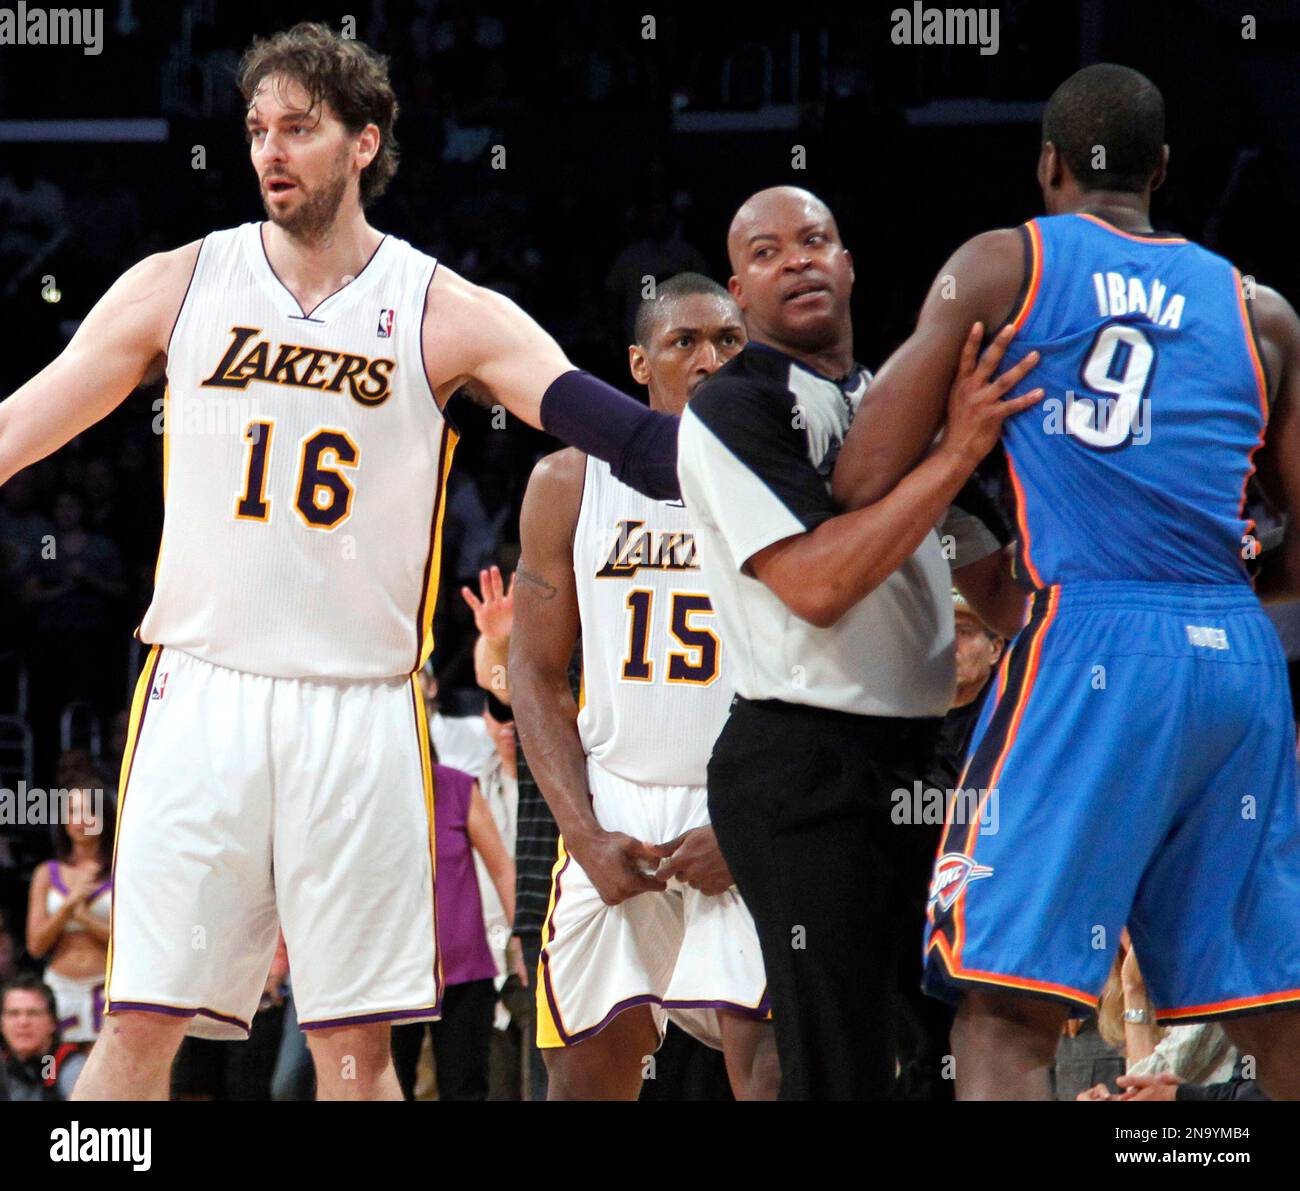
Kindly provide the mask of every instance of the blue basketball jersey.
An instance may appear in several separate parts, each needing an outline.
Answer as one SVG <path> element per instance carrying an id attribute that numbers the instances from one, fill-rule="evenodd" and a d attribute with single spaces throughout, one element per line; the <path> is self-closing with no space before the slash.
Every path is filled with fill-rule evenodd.
<path id="1" fill-rule="evenodd" d="M 1091 215 L 1071 214 L 1034 219 L 1023 227 L 1029 265 L 1025 296 L 1014 321 L 1019 329 L 1009 360 L 1037 348 L 1042 360 L 1020 388 L 1043 386 L 1045 400 L 1007 421 L 1002 432 L 1016 498 L 1022 569 L 1035 586 L 1106 580 L 1215 584 L 1249 582 L 1244 560 L 1252 555 L 1252 524 L 1244 519 L 1245 488 L 1268 416 L 1265 379 L 1238 272 L 1227 260 L 1183 238 L 1127 234 Z"/>

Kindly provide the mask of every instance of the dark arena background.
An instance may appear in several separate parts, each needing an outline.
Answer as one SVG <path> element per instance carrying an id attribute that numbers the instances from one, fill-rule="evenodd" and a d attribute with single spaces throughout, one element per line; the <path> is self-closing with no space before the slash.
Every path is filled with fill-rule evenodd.
<path id="1" fill-rule="evenodd" d="M 249 40 L 309 19 L 347 30 L 388 57 L 399 102 L 400 171 L 367 217 L 476 283 L 509 295 L 554 335 L 576 365 L 631 393 L 626 350 L 643 279 L 693 269 L 727 284 L 726 228 L 738 204 L 757 189 L 785 183 L 808 188 L 827 202 L 855 259 L 855 358 L 873 369 L 908 335 L 933 274 L 958 244 L 982 229 L 1013 226 L 1042 212 L 1034 174 L 1044 101 L 1080 65 L 1111 60 L 1142 70 L 1165 93 L 1170 177 L 1153 199 L 1153 224 L 1201 242 L 1293 300 L 1300 294 L 1300 256 L 1293 245 L 1300 191 L 1300 3 L 1199 0 L 1014 0 L 984 9 L 997 17 L 997 46 L 897 44 L 896 3 L 623 4 L 569 0 L 355 0 L 351 3 L 116 0 L 103 6 L 101 45 L 0 45 L 0 397 L 10 394 L 55 357 L 100 295 L 141 257 L 262 217 L 233 72 Z M 65 788 L 89 768 L 112 793 L 126 743 L 129 699 L 148 648 L 132 637 L 151 596 L 163 512 L 161 383 L 140 388 L 106 419 L 0 488 L 0 786 L 7 791 Z M 442 715 L 477 718 L 485 703 L 474 670 L 475 621 L 461 590 L 494 563 L 509 575 L 519 556 L 519 508 L 533 463 L 559 443 L 457 396 L 450 407 L 461 432 L 447 503 L 434 661 Z M 174 1099 L 270 1099 L 284 1001 L 267 994 L 268 1043 L 185 1045 L 174 1080 Z M 49 826 L 0 823 L 0 979 L 43 967 L 25 946 L 29 886 L 56 846 Z M 529 1098 L 519 1024 L 494 1051 L 491 1099 Z M 727 1097 L 719 1067 L 686 1050 L 673 1099 Z M 9 1143 L 14 1109 L 0 1104 L 0 1162 Z M 277 1099 L 310 1098 L 310 1091 L 277 1086 Z M 438 1095 L 422 1066 L 419 1098 Z M 988 487 L 999 488 L 996 463 L 985 468 Z"/>

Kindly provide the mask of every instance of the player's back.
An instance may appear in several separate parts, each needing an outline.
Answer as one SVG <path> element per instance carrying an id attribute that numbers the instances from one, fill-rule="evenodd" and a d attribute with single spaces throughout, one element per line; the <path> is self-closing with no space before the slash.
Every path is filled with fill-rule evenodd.
<path id="1" fill-rule="evenodd" d="M 1026 381 L 1047 391 L 1043 403 L 1007 421 L 1003 437 L 1015 490 L 1023 568 L 1037 587 L 1083 581 L 1131 580 L 1164 583 L 1217 584 L 1246 582 L 1251 525 L 1243 518 L 1245 487 L 1266 420 L 1266 392 L 1240 276 L 1228 261 L 1178 236 L 1124 233 L 1090 214 L 1070 214 L 1034 219 L 1023 227 L 1029 266 L 1012 359 L 1037 348 L 1042 360 Z"/>
<path id="2" fill-rule="evenodd" d="M 395 237 L 385 237 L 358 275 L 306 313 L 276 276 L 263 249 L 260 225 L 252 223 L 206 236 L 168 347 L 164 469 L 165 518 L 153 600 L 141 626 L 142 640 L 173 647 L 228 668 L 276 677 L 366 679 L 396 676 L 416 670 L 431 651 L 443 487 L 455 440 L 428 387 L 421 348 L 421 318 L 436 262 Z"/>
<path id="3" fill-rule="evenodd" d="M 714 623 L 716 616 L 701 574 L 692 522 L 682 502 L 655 501 L 616 480 L 605 462 L 588 456 L 581 508 L 574 536 L 574 568 L 582 631 L 583 665 L 583 702 L 578 724 L 584 748 L 599 765 L 627 781 L 666 786 L 703 786 L 709 753 L 724 722 L 734 693 L 730 672 Z"/>

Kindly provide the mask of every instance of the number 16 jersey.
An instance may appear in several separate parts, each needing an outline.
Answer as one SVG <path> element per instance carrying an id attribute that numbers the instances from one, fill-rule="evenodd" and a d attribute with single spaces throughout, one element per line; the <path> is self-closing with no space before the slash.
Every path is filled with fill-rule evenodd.
<path id="1" fill-rule="evenodd" d="M 264 249 L 261 224 L 252 223 L 206 236 L 168 346 L 163 418 L 165 515 L 153 599 L 139 630 L 143 642 L 169 646 L 231 669 L 286 678 L 374 679 L 413 672 L 431 653 L 445 484 L 456 439 L 427 384 L 421 346 L 422 314 L 437 262 L 393 236 L 385 237 L 361 272 L 306 312 L 275 274 Z"/>
<path id="2" fill-rule="evenodd" d="M 582 705 L 577 726 L 584 747 L 595 763 L 625 780 L 648 785 L 703 787 L 711 749 L 726 719 L 734 689 L 707 586 L 703 583 L 690 516 L 681 502 L 656 501 L 614 479 L 607 464 L 588 455 L 581 508 L 574 536 L 574 569 L 582 633 Z"/>

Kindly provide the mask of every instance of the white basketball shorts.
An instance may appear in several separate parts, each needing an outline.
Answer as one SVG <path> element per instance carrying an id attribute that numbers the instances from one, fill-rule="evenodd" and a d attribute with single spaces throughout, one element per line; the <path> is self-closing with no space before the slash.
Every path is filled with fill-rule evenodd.
<path id="1" fill-rule="evenodd" d="M 705 1044 L 720 1048 L 719 1009 L 762 1020 L 769 1017 L 763 960 L 753 919 L 735 888 L 710 897 L 674 879 L 664 893 L 641 893 L 613 907 L 606 904 L 561 839 L 553 874 L 550 906 L 544 927 L 537 982 L 538 1044 L 540 1048 L 569 1046 L 595 1035 L 624 1010 L 640 1004 L 650 1005 L 662 1040 L 669 1018 Z M 663 843 L 709 822 L 706 788 L 653 786 L 630 782 L 605 771 L 589 759 L 588 772 L 594 814 L 603 829 L 622 832 L 648 843 Z"/>
<path id="2" fill-rule="evenodd" d="M 441 990 L 436 961 L 433 868 L 433 785 L 424 704 L 413 679 L 340 681 L 273 678 L 219 667 L 182 652 L 155 645 L 137 685 L 123 764 L 113 866 L 114 889 L 106 991 L 107 1013 L 144 1010 L 191 1018 L 191 1035 L 220 1039 L 246 1038 L 283 928 L 300 1025 L 307 1030 L 355 1024 L 437 1019 Z"/>

